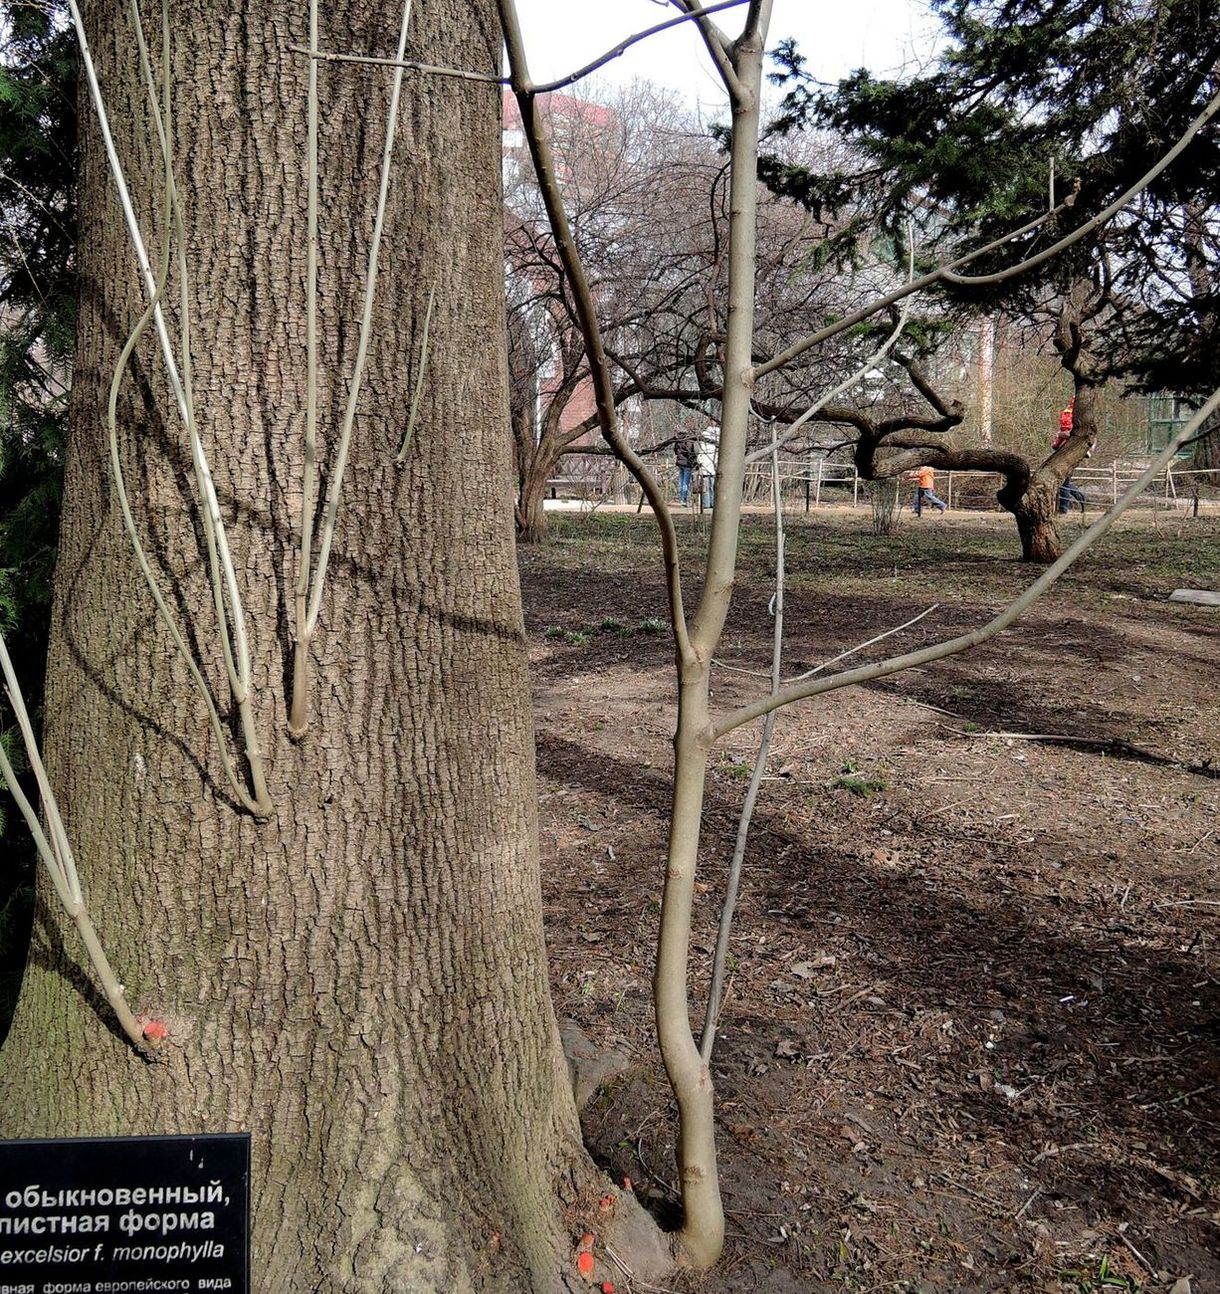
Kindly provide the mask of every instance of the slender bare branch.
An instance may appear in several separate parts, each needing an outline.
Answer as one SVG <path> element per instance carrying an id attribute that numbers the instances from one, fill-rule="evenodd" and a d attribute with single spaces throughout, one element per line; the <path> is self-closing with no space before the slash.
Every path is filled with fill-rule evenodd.
<path id="1" fill-rule="evenodd" d="M 751 777 L 744 799 L 726 884 L 725 896 L 721 911 L 699 1054 L 706 1063 L 710 1062 L 715 1044 L 715 1035 L 723 1000 L 724 980 L 732 928 L 744 859 L 754 810 L 766 767 L 778 711 L 773 711 L 765 717 Z M 774 617 L 771 675 L 772 691 L 778 690 L 781 684 L 785 577 L 785 543 L 782 498 L 777 446 L 771 450 L 771 474 L 775 532 L 775 590 L 770 608 Z"/>
<path id="2" fill-rule="evenodd" d="M 616 455 L 627 467 L 645 494 L 660 530 L 672 629 L 680 656 L 688 657 L 691 649 L 683 604 L 679 551 L 675 527 L 658 482 L 621 434 L 614 397 L 614 388 L 592 294 L 561 195 L 549 143 L 534 93 L 528 89 L 530 82 L 525 50 L 514 0 L 498 0 L 510 68 L 512 88 L 520 110 L 523 128 L 556 244 L 572 294 L 577 323 L 585 342 L 601 433 Z"/>
<path id="3" fill-rule="evenodd" d="M 431 286 L 423 325 L 419 361 L 414 384 L 414 388 L 403 440 L 395 461 L 400 464 L 404 462 L 413 439 L 415 423 L 424 383 L 429 355 L 429 343 L 430 327 L 434 304 L 436 285 L 435 280 Z"/>
<path id="4" fill-rule="evenodd" d="M 740 95 L 742 86 L 734 66 L 731 47 L 725 35 L 692 0 L 671 0 L 675 6 L 683 11 L 685 16 L 694 18 L 705 45 L 730 96 Z"/>
<path id="5" fill-rule="evenodd" d="M 186 258 L 186 234 L 175 180 L 172 148 L 170 36 L 167 0 L 161 3 L 163 63 L 162 105 L 157 104 L 157 89 L 137 0 L 131 0 L 132 19 L 152 117 L 164 168 L 166 193 L 171 217 L 165 238 L 176 241 L 177 253 L 182 379 L 196 484 L 203 502 L 203 531 L 208 552 L 214 610 L 221 630 L 222 653 L 242 732 L 244 748 L 254 794 L 249 797 L 239 785 L 222 746 L 220 758 L 243 806 L 258 817 L 268 817 L 272 808 L 253 710 L 251 691 L 251 660 L 242 600 L 210 469 L 198 430 L 194 404 L 189 271 Z"/>
<path id="6" fill-rule="evenodd" d="M 155 80 L 151 75 L 138 7 L 133 3 L 133 18 L 159 146 L 166 177 L 174 234 L 178 238 L 184 337 L 184 366 L 180 371 L 160 302 L 160 292 L 109 125 L 109 119 L 83 23 L 76 0 L 68 1 L 89 89 L 109 165 L 150 306 L 168 378 L 182 424 L 186 430 L 200 498 L 201 517 L 208 550 L 210 575 L 224 657 L 234 701 L 241 718 L 254 794 L 251 800 L 242 793 L 242 802 L 259 816 L 266 816 L 271 808 L 250 705 L 249 684 L 249 661 L 242 604 L 208 460 L 197 429 L 190 389 L 188 287 L 181 216 L 175 189 L 166 114 L 158 106 Z"/>
<path id="7" fill-rule="evenodd" d="M 290 732 L 299 736 L 307 727 L 309 708 L 308 654 L 319 618 L 330 557 L 336 530 L 343 480 L 348 458 L 372 329 L 372 316 L 378 276 L 380 248 L 384 230 L 393 151 L 397 130 L 404 68 L 395 67 L 387 116 L 378 197 L 368 255 L 365 288 L 357 351 L 334 462 L 328 478 L 316 567 L 309 572 L 309 602 L 302 635 L 298 632 L 294 646 L 293 690 L 289 721 Z M 403 1 L 397 50 L 398 60 L 404 57 L 413 1 Z M 302 565 L 309 554 L 302 552 Z"/>
<path id="8" fill-rule="evenodd" d="M 130 334 L 117 360 L 110 385 L 107 409 L 107 425 L 111 471 L 121 515 L 139 568 L 149 588 L 158 612 L 189 672 L 193 682 L 205 705 L 224 774 L 231 789 L 245 808 L 258 816 L 265 816 L 269 809 L 268 805 L 249 795 L 238 776 L 228 752 L 226 735 L 210 689 L 162 594 L 138 531 L 128 496 L 118 443 L 117 401 L 123 377 L 131 356 L 144 333 L 162 296 L 169 268 L 170 250 L 169 226 L 171 200 L 167 181 L 165 199 L 167 235 L 153 297 Z"/>
<path id="9" fill-rule="evenodd" d="M 590 75 L 620 56 L 632 46 L 662 31 L 716 12 L 746 4 L 750 0 L 719 0 L 718 3 L 691 11 L 633 34 L 577 70 L 551 82 L 526 87 L 531 93 L 547 93 L 562 89 Z M 310 46 L 290 45 L 290 51 L 308 56 L 314 62 L 319 61 L 399 68 L 429 74 L 500 85 L 510 84 L 511 78 L 494 76 L 463 69 L 427 64 L 412 60 L 324 51 L 317 47 L 316 35 L 311 35 Z"/>
<path id="10" fill-rule="evenodd" d="M 303 486 L 297 571 L 294 589 L 294 658 L 291 706 L 288 725 L 290 733 L 303 733 L 307 723 L 308 667 L 308 599 L 312 561 L 312 548 L 317 500 L 317 427 L 318 371 L 317 315 L 319 195 L 319 92 L 317 59 L 311 58 L 307 76 L 307 104 L 306 175 L 307 197 L 305 306 L 306 310 L 306 401 L 303 443 Z M 309 0 L 309 37 L 311 49 L 317 45 L 319 24 L 319 1 Z"/>
<path id="11" fill-rule="evenodd" d="M 641 31 L 627 38 L 589 63 L 572 73 L 554 81 L 529 87 L 534 93 L 545 93 L 562 89 L 591 74 L 618 57 L 633 45 L 658 33 L 686 22 L 699 19 L 719 11 L 743 5 L 749 0 L 719 0 L 719 2 L 702 8 L 693 8 L 678 16 Z"/>
<path id="12" fill-rule="evenodd" d="M 959 286 L 983 286 L 1001 282 L 1045 262 L 1079 241 L 1108 221 L 1141 193 L 1173 163 L 1220 110 L 1220 93 L 1217 93 L 1192 122 L 1174 146 L 1167 152 L 1142 176 L 1109 205 L 1086 222 L 1061 239 L 1015 265 L 988 275 L 963 276 L 948 268 L 941 272 L 942 281 Z"/>
<path id="13" fill-rule="evenodd" d="M 999 249 L 1049 222 L 1058 214 L 1067 208 L 1067 204 L 1061 204 L 1054 212 L 1045 213 L 982 247 L 957 257 L 946 265 L 929 272 L 879 297 L 819 330 L 800 339 L 755 368 L 754 375 L 756 379 L 783 367 L 808 350 L 832 338 L 914 293 L 935 285 L 940 281 L 946 269 L 955 269 Z"/>
<path id="14" fill-rule="evenodd" d="M 125 1034 L 137 1050 L 147 1054 L 154 1049 L 156 1040 L 147 1038 L 127 1003 L 124 991 L 103 950 L 86 908 L 74 858 L 60 811 L 40 755 L 22 693 L 2 634 L 0 634 L 0 673 L 22 737 L 28 761 L 35 778 L 43 811 L 51 834 L 49 840 L 36 811 L 23 790 L 1 742 L 0 747 L 0 778 L 10 791 L 30 831 L 40 858 L 47 870 L 56 893 L 68 914 L 76 924 L 105 996 Z"/>
<path id="15" fill-rule="evenodd" d="M 787 685 L 792 685 L 819 674 L 833 665 L 911 627 L 939 608 L 939 604 L 934 604 L 905 622 L 872 637 L 834 656 L 805 672 L 787 681 Z"/>
<path id="16" fill-rule="evenodd" d="M 507 78 L 455 68 L 427 64 L 403 58 L 391 58 L 324 51 L 317 48 L 316 38 L 311 37 L 311 46 L 290 45 L 289 49 L 293 52 L 308 56 L 314 64 L 318 61 L 388 67 L 450 77 L 482 83 L 501 85 L 507 84 Z"/>

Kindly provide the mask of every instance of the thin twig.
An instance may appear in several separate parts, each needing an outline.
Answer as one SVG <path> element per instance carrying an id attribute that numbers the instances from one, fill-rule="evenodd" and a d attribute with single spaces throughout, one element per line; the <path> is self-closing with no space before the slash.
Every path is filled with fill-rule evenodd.
<path id="1" fill-rule="evenodd" d="M 1200 1086 L 1190 1091 L 1181 1093 L 1172 1098 L 1143 1104 L 1136 1106 L 1139 1110 L 1146 1111 L 1158 1108 L 1170 1107 L 1187 1101 L 1191 1098 L 1211 1091 L 1216 1088 L 1216 1084 L 1209 1083 Z"/>
<path id="2" fill-rule="evenodd" d="M 1056 1145 L 1048 1147 L 1035 1156 L 1032 1162 L 1036 1164 L 1047 1158 L 1058 1157 L 1073 1151 L 1084 1149 L 1096 1149 L 1095 1143 L 1089 1142 L 1078 1142 L 1064 1145 Z"/>
<path id="3" fill-rule="evenodd" d="M 1127 1237 L 1121 1229 L 1116 1232 L 1119 1239 L 1140 1263 L 1150 1274 L 1154 1274 L 1155 1270 L 1151 1263 L 1147 1260 Z"/>
<path id="4" fill-rule="evenodd" d="M 251 662 L 243 609 L 212 478 L 195 420 L 191 350 L 189 290 L 185 231 L 174 177 L 172 145 L 170 41 L 168 3 L 162 0 L 161 13 L 163 60 L 162 102 L 160 107 L 138 0 L 131 0 L 132 21 L 149 103 L 164 167 L 166 215 L 166 242 L 159 285 L 116 366 L 108 408 L 112 466 L 124 509 L 124 522 L 161 615 L 205 700 L 225 775 L 242 805 L 255 816 L 267 818 L 272 810 L 250 696 Z M 177 239 L 180 304 L 182 379 L 196 482 L 201 499 L 213 602 L 231 694 L 237 708 L 254 794 L 247 793 L 227 752 L 227 743 L 211 692 L 164 603 L 136 533 L 124 487 L 117 438 L 117 397 L 121 375 L 150 318 L 155 316 L 167 274 L 170 244 Z M 230 599 L 226 610 L 225 591 Z"/>
<path id="5" fill-rule="evenodd" d="M 978 249 L 963 254 L 944 265 L 892 290 L 819 330 L 800 339 L 754 368 L 755 380 L 784 366 L 814 346 L 832 338 L 914 293 L 938 283 L 947 269 L 955 269 L 1001 248 L 1044 225 L 1065 208 L 1062 204 L 1055 212 L 1041 215 Z"/>
<path id="6" fill-rule="evenodd" d="M 378 276 L 380 248 L 384 230 L 393 151 L 397 130 L 404 68 L 395 67 L 387 116 L 378 196 L 368 256 L 364 296 L 357 351 L 335 457 L 328 479 L 316 567 L 308 575 L 310 592 L 303 633 L 298 629 L 294 652 L 293 687 L 289 724 L 290 732 L 299 736 L 308 725 L 309 703 L 308 654 L 320 614 L 330 556 L 336 530 L 341 493 L 372 330 L 372 314 Z M 405 52 L 413 0 L 404 0 L 396 56 L 401 61 Z M 302 566 L 309 554 L 302 552 Z"/>
<path id="7" fill-rule="evenodd" d="M 903 631 L 917 623 L 939 608 L 940 604 L 934 604 L 922 612 L 902 624 L 885 631 L 832 657 L 802 674 L 788 681 L 788 684 L 794 684 L 819 673 L 840 661 Z"/>
<path id="8" fill-rule="evenodd" d="M 501 85 L 509 83 L 507 78 L 455 68 L 426 64 L 407 59 L 346 54 L 321 50 L 316 47 L 316 33 L 311 38 L 311 46 L 289 45 L 291 52 L 307 55 L 314 64 L 320 61 L 394 68 L 450 77 L 482 83 Z"/>
<path id="9" fill-rule="evenodd" d="M 1055 734 L 1020 733 L 1001 730 L 973 731 L 950 729 L 959 735 L 973 739 L 986 738 L 1001 738 L 1007 740 L 1018 740 L 1040 742 L 1058 742 L 1078 744 L 1110 746 L 1118 743 L 1111 740 Z"/>
<path id="10" fill-rule="evenodd" d="M 305 305 L 306 309 L 306 401 L 303 446 L 303 484 L 298 563 L 294 592 L 294 654 L 292 695 L 288 724 L 289 734 L 302 735 L 307 724 L 308 664 L 308 603 L 317 494 L 317 421 L 318 375 L 317 312 L 319 196 L 319 95 L 317 59 L 310 59 L 307 77 L 307 106 L 306 170 L 307 204 Z M 318 38 L 319 0 L 309 0 L 310 45 L 315 48 Z"/>
<path id="11" fill-rule="evenodd" d="M 727 37 L 692 0 L 673 0 L 676 6 L 694 19 L 706 48 L 731 98 L 740 102 L 744 88 L 736 69 Z M 751 15 L 756 7 L 753 0 L 751 0 Z"/>
<path id="12" fill-rule="evenodd" d="M 705 1063 L 710 1063 L 715 1044 L 715 1035 L 722 1004 L 725 970 L 741 875 L 753 813 L 765 771 L 775 724 L 776 711 L 765 717 L 753 769 L 742 807 L 720 918 L 700 1048 L 700 1053 Z M 771 682 L 774 691 L 781 685 L 785 575 L 785 541 L 777 446 L 772 448 L 771 465 L 776 561 L 775 588 L 771 608 L 774 619 Z"/>
<path id="13" fill-rule="evenodd" d="M 106 417 L 111 471 L 120 512 L 138 566 L 152 595 L 156 608 L 191 676 L 193 682 L 205 705 L 223 770 L 230 787 L 243 805 L 254 814 L 263 807 L 249 795 L 239 778 L 228 753 L 226 736 L 211 691 L 162 594 L 134 519 L 119 451 L 117 403 L 122 381 L 132 354 L 143 335 L 163 294 L 169 266 L 170 252 L 170 237 L 168 229 L 153 296 L 128 338 L 116 362 L 110 385 Z M 165 197 L 166 225 L 170 223 L 170 195 L 167 181 Z"/>
<path id="14" fill-rule="evenodd" d="M 422 393 L 429 355 L 430 327 L 434 304 L 436 285 L 435 280 L 430 288 L 423 326 L 419 362 L 410 409 L 402 443 L 395 461 L 400 464 L 404 462 L 412 441 L 418 408 Z"/>
<path id="15" fill-rule="evenodd" d="M 676 1290 L 648 1283 L 635 1274 L 633 1270 L 611 1246 L 605 1244 L 604 1248 L 606 1253 L 624 1275 L 631 1283 L 631 1288 L 645 1291 L 649 1294 L 680 1294 Z"/>
<path id="16" fill-rule="evenodd" d="M 651 36 L 680 24 L 705 17 L 716 12 L 745 4 L 748 0 L 719 0 L 721 2 L 697 9 L 691 9 L 680 15 L 630 36 L 594 60 L 572 73 L 554 81 L 530 87 L 534 93 L 546 93 L 561 89 L 589 75 L 619 56 L 633 45 Z"/>
<path id="17" fill-rule="evenodd" d="M 1013 1216 L 1013 1221 L 1020 1221 L 1024 1215 L 1043 1191 L 1043 1187 L 1037 1187 L 1031 1194 L 1018 1211 Z"/>

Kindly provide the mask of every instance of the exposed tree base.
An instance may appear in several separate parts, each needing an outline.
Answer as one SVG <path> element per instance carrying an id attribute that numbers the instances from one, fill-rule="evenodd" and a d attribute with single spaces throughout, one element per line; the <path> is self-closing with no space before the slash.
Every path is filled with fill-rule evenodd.
<path id="1" fill-rule="evenodd" d="M 515 509 L 515 517 L 518 542 L 531 544 L 543 542 L 548 536 L 548 524 L 545 511 L 546 477 L 538 478 L 528 474 L 521 482 Z"/>
<path id="2" fill-rule="evenodd" d="M 518 512 L 517 525 L 517 539 L 519 543 L 532 544 L 542 543 L 548 538 L 549 530 L 547 519 L 541 507 L 536 512 L 523 516 Z"/>
<path id="3" fill-rule="evenodd" d="M 1059 482 L 1055 480 L 1043 480 L 1034 478 L 1015 502 L 1005 499 L 1001 490 L 1000 501 L 1014 515 L 1022 548 L 1022 561 L 1049 565 L 1061 556 L 1063 549 L 1056 525 L 1056 512 L 1059 494 Z"/>

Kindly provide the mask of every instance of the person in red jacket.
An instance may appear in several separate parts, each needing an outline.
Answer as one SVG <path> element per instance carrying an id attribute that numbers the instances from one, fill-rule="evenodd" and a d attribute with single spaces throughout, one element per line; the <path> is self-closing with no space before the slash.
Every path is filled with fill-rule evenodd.
<path id="1" fill-rule="evenodd" d="M 1086 498 L 1082 490 L 1075 486 L 1069 475 L 1061 485 L 1058 498 L 1058 513 L 1067 514 L 1074 503 L 1080 505 L 1083 514 L 1085 508 Z M 1052 442 L 1052 450 L 1056 451 L 1064 445 L 1073 434 L 1075 397 L 1073 396 L 1060 414 L 1059 429 Z"/>
<path id="2" fill-rule="evenodd" d="M 1052 442 L 1052 450 L 1057 450 L 1071 437 L 1074 423 L 1074 411 L 1075 397 L 1073 396 L 1061 412 L 1059 419 L 1059 429 Z"/>

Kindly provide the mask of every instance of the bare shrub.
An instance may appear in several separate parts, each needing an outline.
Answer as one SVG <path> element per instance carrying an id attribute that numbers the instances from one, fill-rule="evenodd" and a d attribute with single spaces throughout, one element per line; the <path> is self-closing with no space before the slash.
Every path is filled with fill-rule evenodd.
<path id="1" fill-rule="evenodd" d="M 879 536 L 888 536 L 897 529 L 900 512 L 901 482 L 896 476 L 872 481 L 866 483 L 866 491 L 870 502 L 872 517 L 872 534 Z"/>

